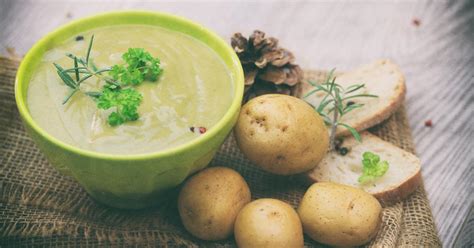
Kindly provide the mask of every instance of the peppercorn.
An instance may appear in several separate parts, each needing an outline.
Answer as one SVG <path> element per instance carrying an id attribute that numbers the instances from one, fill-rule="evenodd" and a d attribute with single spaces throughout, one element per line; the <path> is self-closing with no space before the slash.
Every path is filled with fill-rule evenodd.
<path id="1" fill-rule="evenodd" d="M 419 25 L 420 27 L 421 23 L 420 19 L 416 18 L 415 17 L 412 21 L 412 23 L 413 25 L 418 27 Z"/>
<path id="2" fill-rule="evenodd" d="M 356 103 L 353 101 L 348 101 L 347 104 L 347 106 L 351 106 L 352 105 Z"/>
<path id="3" fill-rule="evenodd" d="M 426 120 L 425 122 L 425 126 L 428 127 L 432 127 L 433 123 L 432 125 L 432 120 Z"/>
<path id="4" fill-rule="evenodd" d="M 81 35 L 77 36 L 76 35 L 75 40 L 78 41 L 84 40 L 84 37 Z"/>
<path id="5" fill-rule="evenodd" d="M 339 152 L 340 155 L 344 156 L 349 152 L 348 148 L 344 147 L 341 147 L 338 152 Z"/>

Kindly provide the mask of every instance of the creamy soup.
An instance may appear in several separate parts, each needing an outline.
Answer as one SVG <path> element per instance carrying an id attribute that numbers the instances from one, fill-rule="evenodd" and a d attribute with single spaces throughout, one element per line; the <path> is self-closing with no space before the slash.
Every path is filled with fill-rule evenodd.
<path id="1" fill-rule="evenodd" d="M 140 25 L 125 25 L 97 29 L 81 34 L 79 38 L 73 37 L 62 44 L 46 52 L 30 81 L 27 98 L 30 113 L 39 126 L 57 139 L 83 149 L 111 154 L 137 154 L 148 153 L 183 144 L 200 136 L 202 132 L 211 128 L 219 121 L 230 106 L 233 94 L 233 82 L 227 67 L 217 54 L 203 43 L 187 35 L 162 28 Z M 120 56 L 130 48 L 143 48 L 161 60 L 162 73 L 156 82 L 144 82 L 135 88 L 144 96 L 138 109 L 139 119 L 112 127 L 107 122 L 107 116 L 111 111 L 99 109 L 93 98 L 82 93 L 84 91 L 99 90 L 104 83 L 93 77 L 81 84 L 81 92 L 77 93 L 63 106 L 62 102 L 71 91 L 59 77 L 53 65 L 53 61 L 65 68 L 72 68 L 72 60 L 64 55 L 68 53 L 85 56 L 91 35 L 95 37 L 90 56 L 99 68 L 109 67 L 123 62 Z"/>

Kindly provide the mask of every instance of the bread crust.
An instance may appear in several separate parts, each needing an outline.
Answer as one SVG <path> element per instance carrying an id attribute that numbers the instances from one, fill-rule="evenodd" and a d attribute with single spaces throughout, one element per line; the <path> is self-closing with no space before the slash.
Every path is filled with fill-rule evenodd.
<path id="1" fill-rule="evenodd" d="M 392 205 L 405 199 L 418 189 L 422 182 L 421 171 L 422 170 L 418 170 L 416 174 L 409 178 L 397 187 L 389 190 L 373 194 L 373 196 L 377 198 L 382 205 L 387 206 Z"/>

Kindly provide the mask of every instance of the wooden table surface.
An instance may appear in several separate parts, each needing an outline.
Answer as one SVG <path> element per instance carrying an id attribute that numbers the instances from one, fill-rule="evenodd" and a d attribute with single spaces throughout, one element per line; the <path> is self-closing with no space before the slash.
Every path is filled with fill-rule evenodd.
<path id="1" fill-rule="evenodd" d="M 474 0 L 448 2 L 380 1 L 361 1 L 345 2 L 313 1 L 309 2 L 297 1 L 289 3 L 268 1 L 254 2 L 227 2 L 207 1 L 189 2 L 115 1 L 17 1 L 0 0 L 0 53 L 6 54 L 6 47 L 13 47 L 18 54 L 23 54 L 43 35 L 70 20 L 105 11 L 120 9 L 142 9 L 169 12 L 195 20 L 210 28 L 228 40 L 232 33 L 238 31 L 247 35 L 255 29 L 260 29 L 279 39 L 282 45 L 295 53 L 299 64 L 306 68 L 347 70 L 360 64 L 367 63 L 379 58 L 389 58 L 399 64 L 406 76 L 408 91 L 406 104 L 418 154 L 421 158 L 423 176 L 440 237 L 445 247 L 455 246 L 456 239 L 472 244 L 473 231 L 472 208 L 474 199 L 472 194 L 473 164 L 473 136 L 474 30 Z M 425 128 L 424 123 L 428 119 L 432 120 L 434 126 Z M 414 24 L 415 18 L 420 23 Z M 460 229 L 465 221 L 465 228 Z"/>

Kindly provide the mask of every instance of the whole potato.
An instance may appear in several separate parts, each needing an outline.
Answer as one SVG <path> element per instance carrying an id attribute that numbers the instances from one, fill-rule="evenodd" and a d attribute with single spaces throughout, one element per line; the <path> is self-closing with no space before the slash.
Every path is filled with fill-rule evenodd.
<path id="1" fill-rule="evenodd" d="M 204 170 L 191 177 L 184 185 L 180 192 L 178 200 L 178 208 L 181 219 L 184 226 L 192 235 L 204 240 L 219 240 L 227 238 L 232 234 L 236 217 L 243 206 L 251 201 L 251 194 L 248 186 L 243 177 L 237 172 L 231 169 L 223 167 L 212 167 Z"/>
<path id="2" fill-rule="evenodd" d="M 238 215 L 235 223 L 234 234 L 238 247 L 243 247 L 276 248 L 280 247 L 285 248 L 289 247 L 294 248 L 303 247 L 304 242 L 302 226 L 296 211 L 288 204 L 279 200 L 273 199 L 259 199 L 247 204 Z"/>
<path id="3" fill-rule="evenodd" d="M 236 140 L 241 150 L 246 156 L 251 161 L 265 170 L 276 174 L 285 175 L 300 173 L 314 168 L 327 152 L 329 141 L 328 132 L 322 119 L 316 111 L 307 103 L 297 98 L 285 95 L 277 94 L 270 94 L 257 97 L 251 100 L 244 105 L 240 113 L 239 118 L 234 130 Z"/>
<path id="4" fill-rule="evenodd" d="M 382 209 L 380 204 L 376 198 L 362 190 L 352 187 L 334 183 L 326 182 L 313 184 L 306 192 L 297 210 L 303 225 L 304 232 L 318 242 L 334 246 L 358 246 L 367 243 L 376 235 L 381 219 L 381 213 Z"/>

